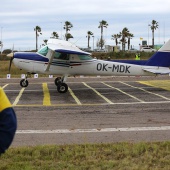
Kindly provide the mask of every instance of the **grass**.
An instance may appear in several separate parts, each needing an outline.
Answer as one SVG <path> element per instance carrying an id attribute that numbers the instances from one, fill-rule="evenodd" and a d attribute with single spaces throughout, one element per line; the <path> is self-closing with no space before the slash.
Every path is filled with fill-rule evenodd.
<path id="1" fill-rule="evenodd" d="M 111 170 L 159 170 L 166 170 L 170 169 L 170 142 L 163 142 L 145 143 L 124 143 L 102 144 L 95 144 L 73 145 L 65 145 L 55 146 L 57 145 L 44 146 L 26 147 L 10 148 L 5 154 L 1 156 L 0 161 L 0 170 L 63 170 Z"/>
<path id="2" fill-rule="evenodd" d="M 10 61 L 9 60 L 5 60 L 5 61 L 0 60 L 0 78 L 6 78 L 8 73 L 9 73 L 8 69 L 9 71 L 9 65 Z M 26 72 L 26 71 L 18 69 L 19 68 L 15 67 L 16 66 L 12 63 L 10 72 L 11 76 L 11 78 L 20 78 L 21 76 L 21 74 L 25 74 Z M 39 77 L 45 77 L 48 75 L 40 74 L 39 73 Z"/>
<path id="3" fill-rule="evenodd" d="M 9 72 L 8 69 L 9 71 L 9 65 L 10 61 L 9 60 L 5 60 L 5 61 L 0 60 L 0 78 L 5 78 L 6 76 Z M 10 72 L 12 75 L 12 77 L 17 77 L 21 75 L 23 73 L 19 70 L 21 69 L 16 68 L 13 63 L 11 66 L 11 72 Z"/>

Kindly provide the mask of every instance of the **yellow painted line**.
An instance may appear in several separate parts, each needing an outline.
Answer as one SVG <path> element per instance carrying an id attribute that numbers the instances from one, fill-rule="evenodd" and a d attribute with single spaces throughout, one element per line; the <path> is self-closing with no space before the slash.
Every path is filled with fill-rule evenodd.
<path id="1" fill-rule="evenodd" d="M 170 91 L 170 80 L 152 80 L 150 81 L 138 81 L 139 83 L 150 86 L 164 89 Z"/>
<path id="2" fill-rule="evenodd" d="M 43 105 L 48 106 L 52 105 L 51 104 L 50 95 L 47 83 L 42 83 L 43 91 L 44 96 L 43 101 Z"/>
<path id="3" fill-rule="evenodd" d="M 152 94 L 167 100 L 170 100 L 170 98 L 164 97 L 166 96 L 159 95 L 159 94 L 148 91 L 142 88 L 136 87 L 123 82 L 121 82 L 121 83 L 131 87 L 134 88 L 141 90 L 147 93 Z"/>
<path id="4" fill-rule="evenodd" d="M 9 85 L 10 84 L 7 84 L 2 87 L 3 89 Z"/>
<path id="5" fill-rule="evenodd" d="M 25 89 L 26 88 L 22 88 L 19 93 L 14 102 L 14 103 L 11 105 L 16 106 L 20 99 Z"/>
<path id="6" fill-rule="evenodd" d="M 131 97 L 132 98 L 141 102 L 145 102 L 144 101 L 138 98 L 127 93 L 123 91 L 118 88 L 111 86 L 103 82 L 102 81 L 103 84 L 111 88 L 121 92 L 122 93 L 126 95 Z"/>
<path id="7" fill-rule="evenodd" d="M 82 105 L 82 104 L 79 99 L 75 96 L 74 92 L 69 88 L 68 89 L 71 95 L 74 99 L 78 105 Z"/>
<path id="8" fill-rule="evenodd" d="M 112 102 L 107 98 L 101 94 L 96 90 L 88 85 L 84 82 L 82 82 L 85 86 L 91 89 L 98 95 L 102 98 L 107 102 L 110 104 L 113 104 L 113 102 Z"/>

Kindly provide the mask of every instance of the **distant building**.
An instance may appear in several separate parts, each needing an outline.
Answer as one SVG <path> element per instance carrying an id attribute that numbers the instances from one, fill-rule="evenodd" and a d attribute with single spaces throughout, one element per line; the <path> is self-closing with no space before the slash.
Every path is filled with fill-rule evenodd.
<path id="1" fill-rule="evenodd" d="M 158 50 L 164 45 L 162 44 L 158 44 L 153 46 L 155 47 L 152 47 L 152 45 L 147 44 L 147 40 L 142 40 L 142 44 L 140 45 L 140 49 L 143 47 L 148 47 L 153 48 L 157 50 Z"/>
<path id="2" fill-rule="evenodd" d="M 105 45 L 105 51 L 108 52 L 119 52 L 120 50 L 120 46 L 117 46 Z"/>

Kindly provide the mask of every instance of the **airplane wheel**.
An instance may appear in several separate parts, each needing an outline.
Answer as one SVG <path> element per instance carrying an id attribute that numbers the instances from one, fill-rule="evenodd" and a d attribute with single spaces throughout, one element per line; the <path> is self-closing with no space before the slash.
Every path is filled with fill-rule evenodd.
<path id="1" fill-rule="evenodd" d="M 28 80 L 22 79 L 20 82 L 20 86 L 23 87 L 27 87 L 29 83 Z"/>
<path id="2" fill-rule="evenodd" d="M 55 82 L 55 85 L 58 86 L 59 85 L 61 81 L 61 77 L 57 77 L 54 82 Z"/>
<path id="3" fill-rule="evenodd" d="M 57 86 L 57 89 L 59 93 L 66 93 L 68 90 L 68 85 L 64 83 L 61 83 L 61 84 Z"/>

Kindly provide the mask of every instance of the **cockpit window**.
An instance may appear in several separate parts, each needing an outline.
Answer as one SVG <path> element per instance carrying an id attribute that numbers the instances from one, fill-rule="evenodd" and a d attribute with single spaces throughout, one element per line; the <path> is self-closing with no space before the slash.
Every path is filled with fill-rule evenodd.
<path id="1" fill-rule="evenodd" d="M 93 58 L 89 55 L 85 55 L 87 54 L 83 55 L 79 55 L 77 56 L 81 59 L 79 60 L 92 60 Z"/>
<path id="2" fill-rule="evenodd" d="M 44 56 L 46 56 L 48 52 L 48 46 L 45 46 L 41 48 L 38 52 L 40 54 Z"/>

